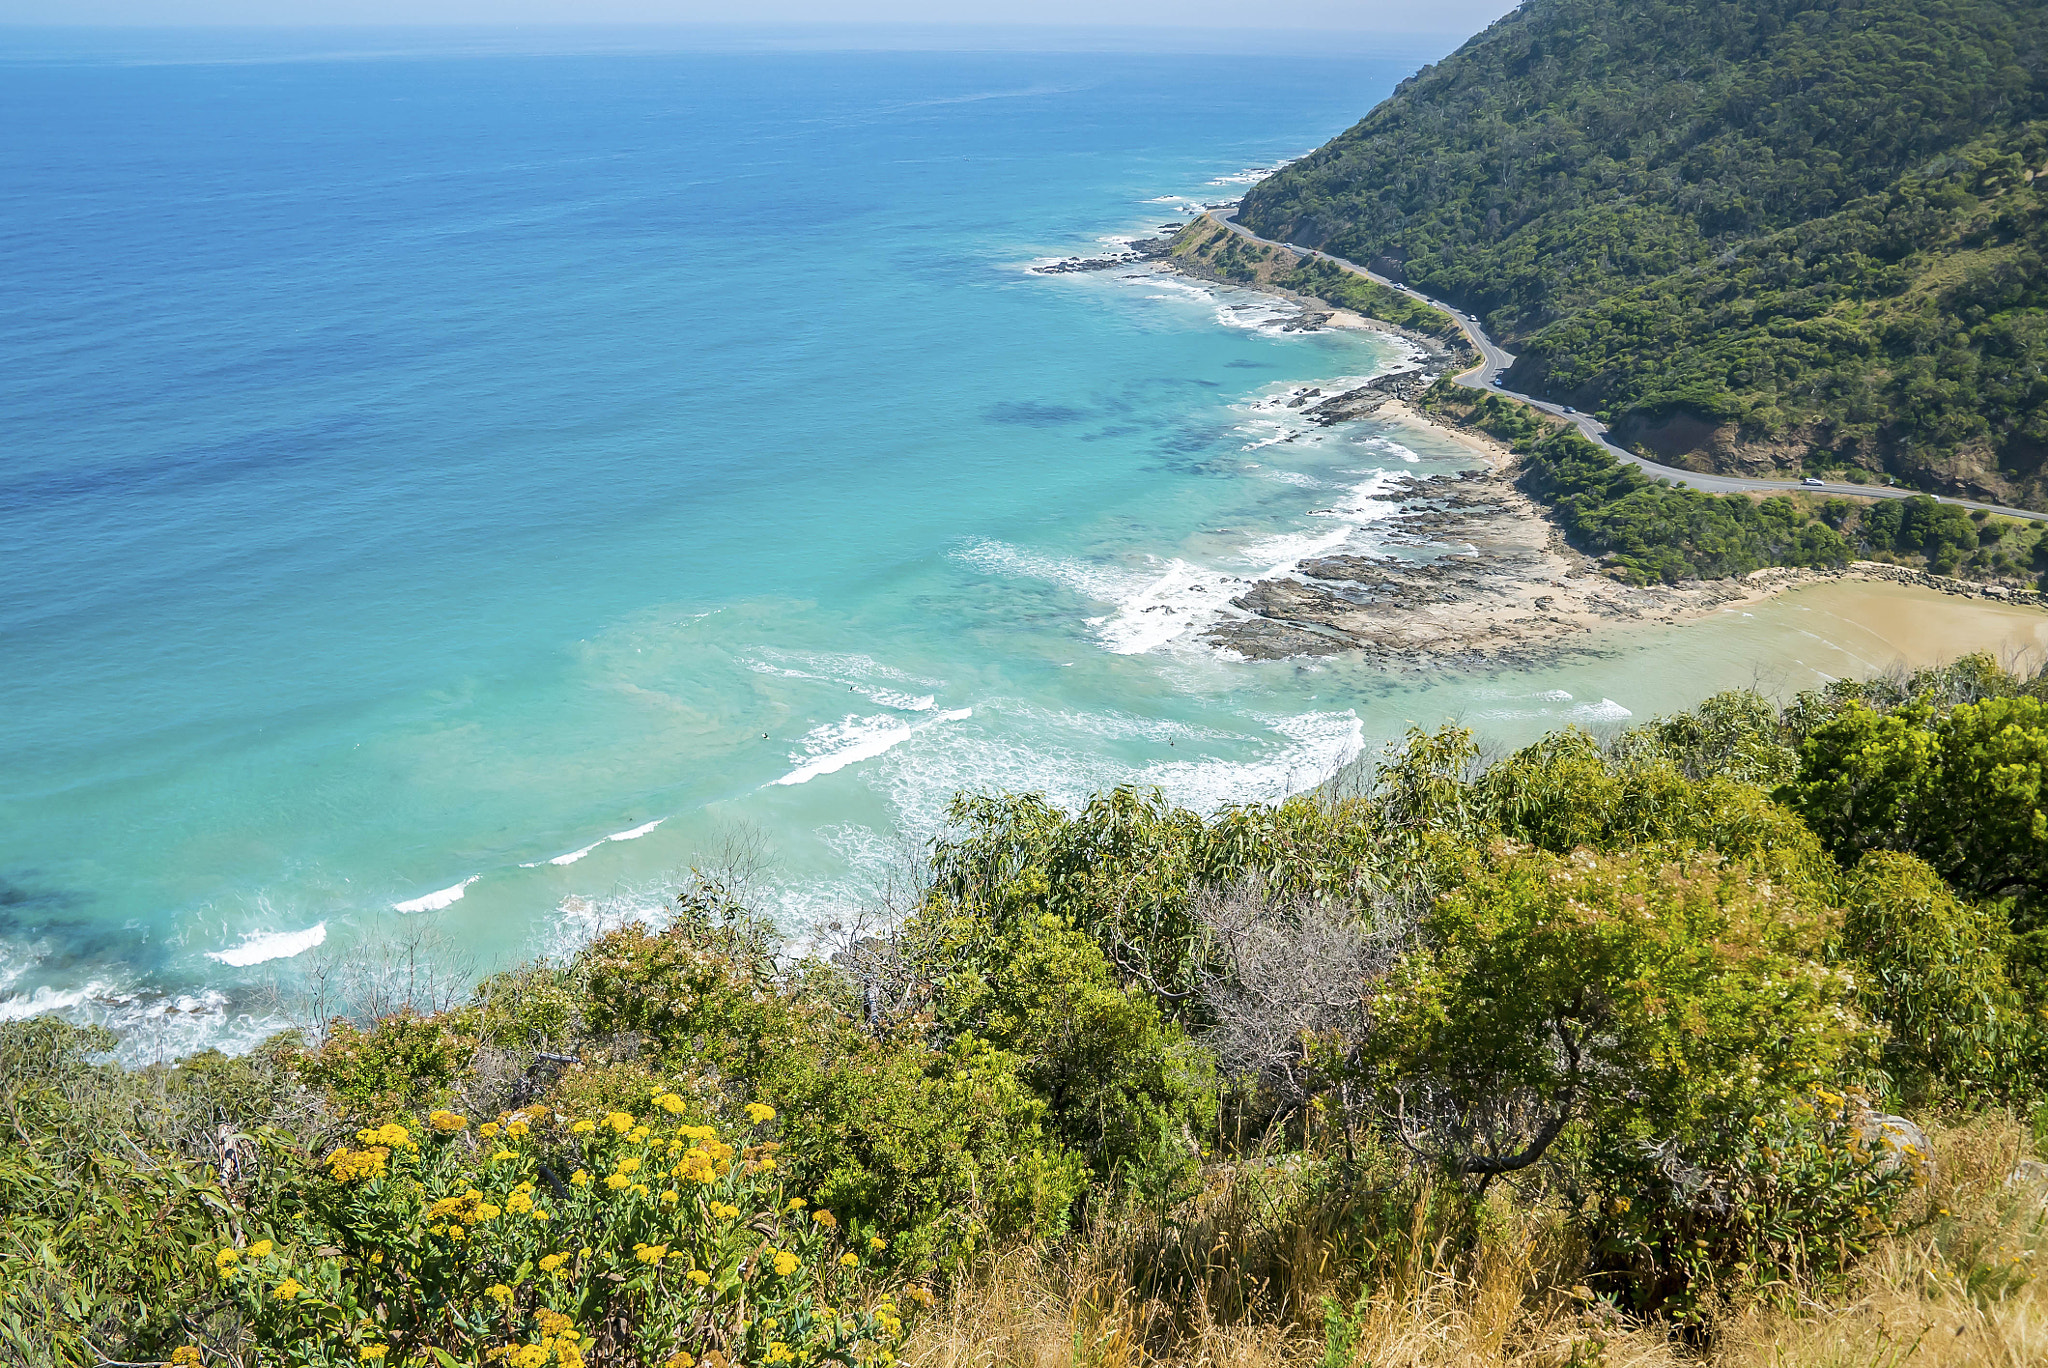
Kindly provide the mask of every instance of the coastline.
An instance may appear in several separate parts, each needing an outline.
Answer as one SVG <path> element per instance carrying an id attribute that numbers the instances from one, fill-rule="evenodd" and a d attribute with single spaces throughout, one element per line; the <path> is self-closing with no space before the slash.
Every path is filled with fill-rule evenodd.
<path id="1" fill-rule="evenodd" d="M 1170 248 L 1171 238 L 1135 245 L 1141 258 L 1164 270 L 1286 299 L 1304 311 L 1288 330 L 1336 328 L 1379 331 L 1424 351 L 1424 368 L 1385 375 L 1338 396 L 1304 390 L 1308 416 L 1324 424 L 1365 417 L 1426 430 L 1472 454 L 1481 467 L 1458 478 L 1417 481 L 1403 492 L 1394 537 L 1427 557 L 1400 561 L 1341 555 L 1310 559 L 1292 575 L 1259 582 L 1230 602 L 1234 615 L 1203 632 L 1203 640 L 1248 659 L 1280 659 L 1357 652 L 1396 672 L 1524 669 L 1608 649 L 1617 630 L 1689 623 L 1817 586 L 1884 586 L 1884 592 L 1831 594 L 1828 614 L 1893 654 L 1877 666 L 1934 664 L 1979 651 L 2003 658 L 2048 653 L 2048 603 L 2005 590 L 1882 562 L 1856 561 L 1841 569 L 1765 568 L 1739 578 L 1634 586 L 1617 581 L 1569 544 L 1547 510 L 1515 487 L 1516 454 L 1485 433 L 1440 421 L 1408 402 L 1459 360 L 1436 338 L 1296 292 L 1266 277 L 1265 268 L 1226 274 Z M 1887 629 L 1906 620 L 1916 624 L 1907 634 Z"/>

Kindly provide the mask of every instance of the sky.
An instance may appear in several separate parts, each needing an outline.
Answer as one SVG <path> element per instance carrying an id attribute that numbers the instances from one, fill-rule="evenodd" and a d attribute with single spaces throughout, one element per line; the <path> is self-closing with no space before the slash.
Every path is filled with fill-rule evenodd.
<path id="1" fill-rule="evenodd" d="M 965 8 L 955 0 L 0 0 L 0 25 L 104 25 L 137 27 L 420 25 L 786 25 L 938 25 L 1059 26 L 1116 29 L 1211 29 L 1274 32 L 1328 31 L 1398 35 L 1469 35 L 1514 7 L 1513 0 L 1291 0 L 1248 7 L 1242 0 L 978 0 Z"/>

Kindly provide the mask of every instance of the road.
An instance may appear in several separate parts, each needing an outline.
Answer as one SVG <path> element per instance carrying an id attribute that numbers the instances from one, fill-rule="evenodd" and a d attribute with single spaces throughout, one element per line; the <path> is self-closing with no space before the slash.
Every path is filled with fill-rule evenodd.
<path id="1" fill-rule="evenodd" d="M 1654 463 L 1607 440 L 1607 426 L 1591 415 L 1566 411 L 1566 407 L 1502 387 L 1498 378 L 1516 359 L 1492 341 L 1476 318 L 1348 260 L 1318 250 L 1263 238 L 1235 222 L 1235 207 L 1210 211 L 1206 216 L 1244 239 L 1322 260 L 1447 313 L 1457 321 L 1481 358 L 1479 365 L 1451 378 L 1466 387 L 1508 395 L 1573 424 L 1589 439 L 1621 460 L 1653 476 L 1713 493 L 1794 492 L 1834 494 L 1865 498 L 1908 498 L 1921 491 L 1889 487 L 1827 482 L 1812 486 L 1784 479 L 1776 480 L 1706 474 Z M 1942 503 L 2026 520 L 2048 522 L 2048 513 L 1933 495 Z"/>

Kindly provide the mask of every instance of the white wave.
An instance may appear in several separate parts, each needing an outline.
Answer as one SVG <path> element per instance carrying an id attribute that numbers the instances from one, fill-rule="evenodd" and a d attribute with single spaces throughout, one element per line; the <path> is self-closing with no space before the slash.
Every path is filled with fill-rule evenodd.
<path id="1" fill-rule="evenodd" d="M 323 944 L 328 934 L 325 921 L 297 932 L 252 932 L 245 935 L 241 943 L 226 950 L 205 952 L 207 958 L 234 967 L 245 967 L 278 959 L 289 958 Z"/>
<path id="2" fill-rule="evenodd" d="M 113 991 L 112 986 L 97 980 L 75 989 L 55 989 L 43 984 L 27 994 L 17 994 L 0 1000 L 0 1021 L 15 1021 L 50 1012 L 65 1012 L 100 999 Z"/>
<path id="3" fill-rule="evenodd" d="M 1507 692 L 1496 689 L 1475 689 L 1471 696 L 1476 699 L 1489 700 L 1558 702 L 1571 702 L 1575 698 L 1569 691 L 1558 689 L 1546 690 L 1533 693 L 1517 693 Z"/>
<path id="4" fill-rule="evenodd" d="M 647 823 L 628 831 L 610 834 L 579 849 L 542 861 L 523 863 L 521 868 L 537 868 L 543 863 L 556 866 L 566 866 L 575 864 L 588 856 L 604 843 L 635 840 L 651 832 L 668 819 L 662 818 Z M 400 910 L 415 910 L 419 909 L 401 908 Z"/>
<path id="5" fill-rule="evenodd" d="M 1099 602 L 1118 602 L 1144 583 L 1144 577 L 1120 568 L 1071 558 L 1044 555 L 998 541 L 977 539 L 955 549 L 951 554 L 961 562 L 986 573 L 1013 578 L 1030 578 L 1056 584 Z"/>
<path id="6" fill-rule="evenodd" d="M 246 1053 L 264 1039 L 295 1024 L 279 1014 L 256 1015 L 232 1010 L 229 997 L 217 990 L 170 994 L 154 991 L 132 991 L 105 979 L 92 979 L 80 987 L 61 989 L 41 985 L 32 993 L 0 999 L 0 1021 L 13 1021 L 50 1012 L 74 1023 L 103 1025 L 113 1031 L 118 1041 L 112 1056 L 124 1065 L 135 1066 L 179 1059 L 209 1048 L 231 1055 Z"/>
<path id="7" fill-rule="evenodd" d="M 1632 711 L 1610 699 L 1604 698 L 1597 704 L 1583 704 L 1567 711 L 1564 715 L 1571 720 L 1579 722 L 1610 722 L 1626 720 L 1633 716 Z"/>
<path id="8" fill-rule="evenodd" d="M 1289 743 L 1255 759 L 1244 761 L 1209 760 L 1156 762 L 1137 775 L 1138 783 L 1159 786 L 1176 805 L 1208 814 L 1230 803 L 1275 803 L 1323 782 L 1364 751 L 1363 722 L 1352 709 L 1341 712 L 1315 712 L 1268 720 L 1272 730 L 1287 738 Z"/>
<path id="9" fill-rule="evenodd" d="M 392 904 L 393 910 L 403 913 L 412 913 L 441 910 L 462 899 L 465 895 L 467 887 L 477 881 L 482 875 L 472 875 L 458 883 L 415 899 Z"/>
<path id="10" fill-rule="evenodd" d="M 1419 463 L 1420 457 L 1412 449 L 1397 441 L 1381 436 L 1371 436 L 1360 441 L 1359 445 L 1369 450 L 1386 452 L 1409 464 Z"/>
<path id="11" fill-rule="evenodd" d="M 1204 301 L 1213 301 L 1217 296 L 1213 290 L 1175 277 L 1153 272 L 1147 280 L 1148 287 L 1164 289 L 1170 292 L 1194 297 Z"/>
<path id="12" fill-rule="evenodd" d="M 1230 802 L 1273 801 L 1314 786 L 1361 752 L 1363 725 L 1351 710 L 1286 717 L 1252 717 L 1256 731 L 1234 735 L 1203 733 L 1197 744 L 1229 749 L 1236 759 L 1190 754 L 1189 759 L 1158 760 L 1136 768 L 1102 751 L 1097 731 L 1115 735 L 1124 730 L 1112 716 L 1077 728 L 1072 742 L 1009 725 L 947 732 L 915 750 L 886 758 L 877 766 L 876 783 L 897 811 L 899 829 L 917 838 L 927 837 L 944 826 L 947 809 L 955 792 L 1037 792 L 1070 811 L 1101 791 L 1122 783 L 1159 786 L 1174 804 L 1207 813 Z M 1152 741 L 1175 740 L 1188 747 L 1188 736 L 1151 736 Z"/>
<path id="13" fill-rule="evenodd" d="M 796 785 L 882 754 L 921 731 L 942 722 L 961 720 L 972 716 L 972 708 L 941 711 L 918 723 L 906 723 L 894 717 L 860 717 L 850 714 L 841 722 L 814 728 L 805 739 L 806 753 L 792 753 L 789 758 L 796 768 L 773 783 L 778 786 Z"/>
<path id="14" fill-rule="evenodd" d="M 851 692 L 857 693 L 880 705 L 904 711 L 927 712 L 936 708 L 936 696 L 931 694 L 915 695 L 883 686 L 873 685 L 813 672 L 772 665 L 766 662 L 749 660 L 743 663 L 754 672 L 782 678 L 801 679 L 844 686 Z"/>
<path id="15" fill-rule="evenodd" d="M 1112 654 L 1133 655 L 1155 650 L 1213 621 L 1224 613 L 1233 584 L 1240 582 L 1237 576 L 1204 568 L 1178 558 L 1165 562 L 1165 572 L 1125 596 L 1114 613 L 1087 620 Z"/>

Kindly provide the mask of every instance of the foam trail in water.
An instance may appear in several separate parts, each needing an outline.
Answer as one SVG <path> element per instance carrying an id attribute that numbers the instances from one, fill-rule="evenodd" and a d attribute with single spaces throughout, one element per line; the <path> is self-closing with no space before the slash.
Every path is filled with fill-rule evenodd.
<path id="1" fill-rule="evenodd" d="M 292 957 L 324 943 L 327 933 L 325 921 L 308 928 L 294 932 L 253 932 L 246 935 L 241 944 L 222 951 L 205 952 L 207 958 L 234 967 L 245 967 L 278 959 Z"/>
<path id="2" fill-rule="evenodd" d="M 467 887 L 477 881 L 482 875 L 472 875 L 457 884 L 428 894 L 416 899 L 392 904 L 393 910 L 403 913 L 411 913 L 441 910 L 462 899 L 465 895 Z"/>
<path id="3" fill-rule="evenodd" d="M 1116 603 L 1146 583 L 1146 576 L 1114 567 L 1032 552 L 994 540 L 973 540 L 954 550 L 954 558 L 985 573 L 1014 578 L 1030 578 L 1056 584 L 1099 602 Z"/>
<path id="4" fill-rule="evenodd" d="M 849 714 L 841 723 L 815 727 L 806 739 L 807 755 L 793 753 L 790 758 L 797 768 L 773 783 L 779 786 L 801 784 L 821 775 L 833 773 L 849 765 L 883 754 L 913 735 L 939 723 L 972 717 L 972 707 L 939 712 L 920 723 L 908 724 L 895 718 L 879 717 L 862 718 Z"/>

